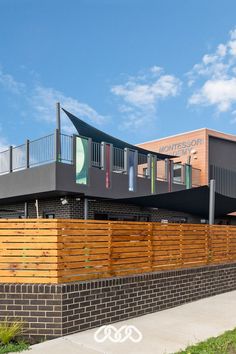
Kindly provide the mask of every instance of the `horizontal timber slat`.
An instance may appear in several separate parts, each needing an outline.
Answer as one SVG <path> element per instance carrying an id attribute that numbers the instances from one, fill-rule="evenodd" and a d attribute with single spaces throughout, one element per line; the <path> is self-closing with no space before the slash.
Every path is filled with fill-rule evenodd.
<path id="1" fill-rule="evenodd" d="M 169 270 L 215 264 L 236 262 L 236 227 L 220 225 L 167 224 L 143 222 L 103 221 L 98 220 L 40 219 L 0 219 L 0 282 L 27 283 L 60 283 L 141 273 L 145 272 Z"/>

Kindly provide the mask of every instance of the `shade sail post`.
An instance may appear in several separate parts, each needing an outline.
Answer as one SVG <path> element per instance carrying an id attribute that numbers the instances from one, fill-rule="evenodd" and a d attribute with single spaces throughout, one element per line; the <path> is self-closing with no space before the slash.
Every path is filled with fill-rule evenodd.
<path id="1" fill-rule="evenodd" d="M 88 199 L 86 198 L 84 198 L 84 220 L 87 220 L 88 218 Z"/>
<path id="2" fill-rule="evenodd" d="M 210 181 L 209 199 L 209 224 L 212 225 L 214 224 L 215 218 L 215 181 L 216 180 L 212 179 Z"/>
<path id="3" fill-rule="evenodd" d="M 61 109 L 60 102 L 57 102 L 56 105 L 56 130 L 58 133 L 58 135 L 57 140 L 58 138 L 57 145 L 57 149 L 58 149 L 57 153 L 57 157 L 56 161 L 61 161 Z"/>

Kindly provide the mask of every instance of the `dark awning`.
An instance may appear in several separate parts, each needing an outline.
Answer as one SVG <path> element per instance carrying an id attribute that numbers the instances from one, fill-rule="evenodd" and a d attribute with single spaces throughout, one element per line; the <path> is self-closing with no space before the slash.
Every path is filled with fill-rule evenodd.
<path id="1" fill-rule="evenodd" d="M 123 149 L 126 148 L 134 149 L 143 154 L 147 154 L 151 153 L 156 155 L 158 159 L 163 159 L 167 158 L 176 157 L 177 156 L 165 155 L 167 154 L 162 154 L 141 148 L 137 146 L 127 143 L 104 132 L 100 130 L 95 128 L 87 123 L 78 118 L 69 112 L 62 108 L 63 110 L 69 118 L 75 127 L 79 135 L 91 138 L 94 141 L 99 143 L 104 142 L 110 143 L 114 145 L 115 147 Z"/>
<path id="2" fill-rule="evenodd" d="M 139 206 L 148 207 L 160 208 L 170 210 L 188 213 L 198 215 L 204 218 L 208 218 L 209 206 L 209 186 L 203 186 L 201 187 L 193 188 L 185 190 L 168 193 L 152 195 L 121 199 L 116 199 L 116 201 L 139 205 Z M 232 198 L 218 193 L 216 193 L 215 198 L 215 217 L 225 216 L 229 213 L 236 211 L 236 198 Z"/>

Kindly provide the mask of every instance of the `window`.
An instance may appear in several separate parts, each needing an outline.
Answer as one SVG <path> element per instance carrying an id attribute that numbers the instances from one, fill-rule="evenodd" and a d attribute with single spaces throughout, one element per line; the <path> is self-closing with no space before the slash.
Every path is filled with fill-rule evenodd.
<path id="1" fill-rule="evenodd" d="M 173 179 L 175 183 L 181 183 L 182 181 L 182 165 L 179 163 L 175 163 L 173 166 Z"/>
<path id="2" fill-rule="evenodd" d="M 138 215 L 120 214 L 113 214 L 101 213 L 97 213 L 94 215 L 94 219 L 97 220 L 102 220 L 121 221 L 135 221 L 146 222 L 150 220 L 150 216 L 148 215 Z"/>
<path id="3" fill-rule="evenodd" d="M 148 176 L 148 168 L 146 167 L 144 168 L 143 169 L 143 176 Z"/>
<path id="4" fill-rule="evenodd" d="M 44 218 L 49 219 L 54 219 L 55 217 L 55 213 L 51 212 L 44 212 L 44 216 L 43 214 Z"/>

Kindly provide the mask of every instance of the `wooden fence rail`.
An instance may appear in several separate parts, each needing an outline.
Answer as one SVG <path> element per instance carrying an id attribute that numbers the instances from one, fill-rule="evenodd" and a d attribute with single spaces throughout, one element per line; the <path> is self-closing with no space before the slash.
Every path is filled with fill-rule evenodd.
<path id="1" fill-rule="evenodd" d="M 108 277 L 163 270 L 167 270 L 223 263 L 236 262 L 236 227 L 219 225 L 177 224 L 168 224 L 141 222 L 117 222 L 88 220 L 48 219 L 16 219 L 12 220 L 0 219 L 0 282 L 5 283 L 59 283 Z"/>

